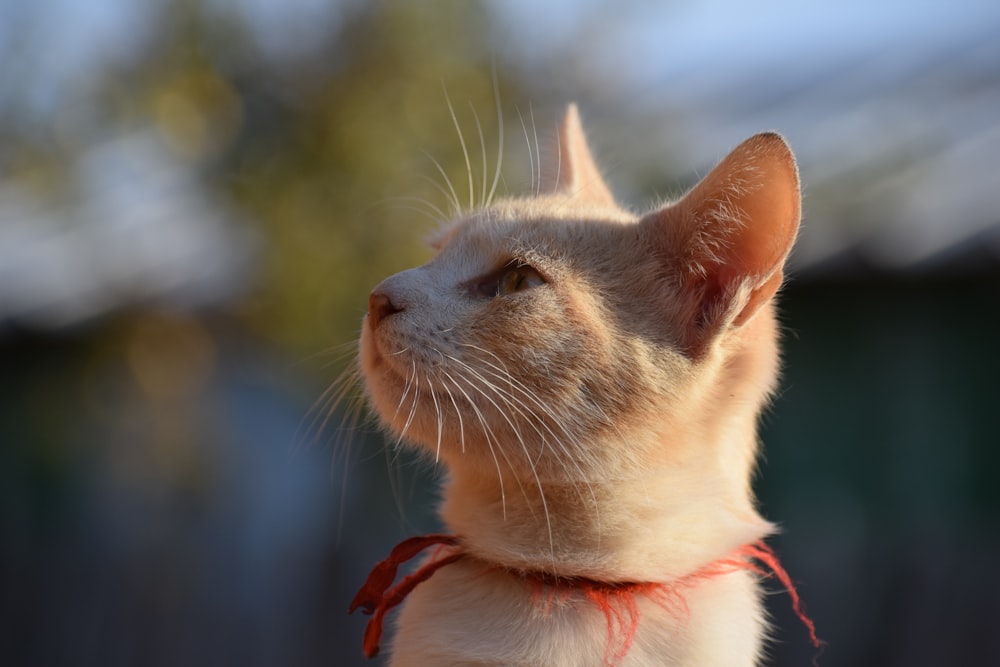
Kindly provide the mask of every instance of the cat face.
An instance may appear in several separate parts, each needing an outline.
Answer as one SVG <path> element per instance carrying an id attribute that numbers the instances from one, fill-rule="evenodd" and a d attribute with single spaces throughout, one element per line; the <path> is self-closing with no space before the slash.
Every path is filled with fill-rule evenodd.
<path id="1" fill-rule="evenodd" d="M 459 221 L 449 232 L 436 257 L 426 265 L 391 277 L 376 288 L 363 336 L 362 359 L 373 402 L 392 430 L 424 445 L 449 462 L 456 456 L 478 461 L 482 467 L 533 471 L 545 477 L 580 476 L 587 468 L 600 465 L 603 450 L 589 451 L 585 445 L 618 428 L 629 412 L 650 406 L 646 396 L 656 388 L 641 380 L 649 374 L 618 325 L 616 302 L 622 300 L 620 276 L 627 271 L 627 249 L 635 243 L 636 226 L 589 216 L 556 203 L 507 202 Z"/>
<path id="2" fill-rule="evenodd" d="M 782 139 L 764 134 L 743 144 L 685 198 L 639 218 L 616 206 L 587 149 L 575 110 L 571 107 L 560 131 L 560 152 L 548 195 L 503 201 L 454 221 L 436 240 L 437 254 L 428 264 L 388 277 L 372 292 L 361 342 L 361 362 L 371 402 L 389 429 L 454 466 L 536 481 L 585 481 L 623 475 L 649 464 L 651 456 L 684 458 L 683 445 L 664 448 L 672 433 L 685 433 L 685 442 L 714 427 L 720 395 L 752 393 L 758 405 L 773 381 L 775 359 L 774 333 L 768 303 L 781 280 L 781 268 L 798 224 L 798 189 L 794 163 Z M 749 390 L 727 385 L 735 382 L 752 385 Z"/>

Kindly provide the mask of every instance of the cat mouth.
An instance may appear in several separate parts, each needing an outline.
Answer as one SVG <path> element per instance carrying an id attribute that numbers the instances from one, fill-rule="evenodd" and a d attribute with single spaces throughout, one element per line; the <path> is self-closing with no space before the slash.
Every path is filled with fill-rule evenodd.
<path id="1" fill-rule="evenodd" d="M 405 345 L 401 346 L 391 341 L 387 341 L 382 333 L 366 326 L 362 338 L 362 358 L 371 381 L 380 376 L 383 382 L 387 381 L 391 385 L 405 386 L 420 371 L 421 363 L 413 357 L 411 348 Z"/>
<path id="2" fill-rule="evenodd" d="M 382 338 L 369 324 L 366 317 L 362 330 L 360 345 L 360 358 L 366 374 L 370 377 L 374 374 L 386 372 L 389 364 L 385 350 L 385 343 Z"/>

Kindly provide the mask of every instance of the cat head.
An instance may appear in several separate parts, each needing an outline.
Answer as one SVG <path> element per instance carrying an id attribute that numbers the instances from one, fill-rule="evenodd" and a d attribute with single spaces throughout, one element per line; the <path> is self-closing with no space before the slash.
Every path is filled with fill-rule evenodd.
<path id="1" fill-rule="evenodd" d="M 722 473 L 744 488 L 754 456 L 753 444 L 727 445 L 729 432 L 749 428 L 750 442 L 757 413 L 775 381 L 778 354 L 771 300 L 782 281 L 784 263 L 796 235 L 801 211 L 796 161 L 782 137 L 762 133 L 742 143 L 683 197 L 638 217 L 618 206 L 591 156 L 575 106 L 568 107 L 540 196 L 502 200 L 457 218 L 433 240 L 437 253 L 428 263 L 387 278 L 372 291 L 361 341 L 361 363 L 370 399 L 386 426 L 403 440 L 416 443 L 454 469 L 485 477 L 512 476 L 534 484 L 615 479 L 652 466 L 712 465 L 718 459 L 733 459 Z"/>

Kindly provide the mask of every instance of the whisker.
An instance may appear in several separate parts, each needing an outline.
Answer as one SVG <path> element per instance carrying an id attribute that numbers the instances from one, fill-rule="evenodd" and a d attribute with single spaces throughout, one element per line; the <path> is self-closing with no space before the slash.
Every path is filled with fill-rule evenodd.
<path id="1" fill-rule="evenodd" d="M 437 436 L 435 454 L 435 463 L 439 463 L 442 443 L 443 427 L 443 417 L 441 408 L 438 401 L 437 396 L 429 375 L 425 377 L 428 387 L 428 391 L 431 397 L 435 410 L 437 421 Z"/>
<path id="2" fill-rule="evenodd" d="M 403 211 L 408 211 L 420 214 L 425 217 L 436 223 L 438 227 L 442 226 L 445 219 L 440 218 L 428 211 L 417 206 L 407 205 L 398 205 L 396 209 Z"/>
<path id="3" fill-rule="evenodd" d="M 469 206 L 470 210 L 475 207 L 474 200 L 474 192 L 473 177 L 469 155 L 466 144 L 445 84 L 442 79 L 442 87 L 448 108 L 456 130 L 458 135 L 468 174 L 469 198 Z"/>
<path id="4" fill-rule="evenodd" d="M 415 373 L 415 363 L 413 364 L 414 370 L 408 376 L 404 389 L 392 417 L 389 421 L 394 423 L 409 393 Z"/>
<path id="5" fill-rule="evenodd" d="M 338 363 L 355 355 L 357 351 L 357 334 L 354 339 L 322 349 L 314 353 L 305 356 L 294 362 L 293 366 L 311 365 L 323 357 L 330 357 L 330 361 L 326 365 L 330 365 Z"/>
<path id="6" fill-rule="evenodd" d="M 422 213 L 440 224 L 448 220 L 449 216 L 437 206 L 431 202 L 421 197 L 411 196 L 399 196 L 387 198 L 395 207 Z M 432 179 L 428 179 L 446 196 L 448 195 L 439 184 L 433 182 Z M 419 204 L 420 206 L 412 205 Z"/>
<path id="7" fill-rule="evenodd" d="M 398 515 L 401 521 L 401 525 L 406 523 L 406 507 L 403 499 L 401 466 L 399 466 L 399 460 L 405 450 L 403 443 L 416 414 L 420 398 L 420 385 L 416 367 L 414 362 L 407 383 L 405 397 L 411 385 L 413 389 L 408 415 L 391 448 L 385 449 L 389 474 L 390 487 Z M 397 415 L 402 405 L 403 397 L 396 411 Z"/>
<path id="8" fill-rule="evenodd" d="M 479 136 L 482 160 L 482 169 L 481 171 L 482 179 L 479 206 L 483 209 L 487 204 L 486 198 L 487 192 L 487 157 L 484 134 L 478 113 L 470 99 L 469 106 L 474 118 L 477 130 Z"/>
<path id="9" fill-rule="evenodd" d="M 511 375 L 503 361 L 493 352 L 472 344 L 461 344 L 465 347 L 476 350 L 493 358 L 500 364 L 499 366 L 485 359 L 477 360 L 487 366 L 484 370 L 495 378 L 506 383 L 533 404 L 540 412 L 535 412 L 521 398 L 516 401 L 528 411 L 527 415 L 509 401 L 505 399 L 511 406 L 527 418 L 529 422 L 544 443 L 548 441 L 535 424 L 536 420 L 552 438 L 552 445 L 556 447 L 562 455 L 555 458 L 568 474 L 576 473 L 575 477 L 587 488 L 590 501 L 594 509 L 598 535 L 600 540 L 600 516 L 599 503 L 593 487 L 584 471 L 579 459 L 582 448 L 577 437 L 566 426 L 563 420 L 544 402 L 539 399 L 532 390 Z M 577 452 L 570 452 L 562 442 L 563 437 L 576 447 Z M 553 431 L 548 421 L 552 422 L 564 434 L 562 439 Z M 459 364 L 469 366 L 464 361 L 456 360 Z"/>
<path id="10" fill-rule="evenodd" d="M 336 411 L 342 404 L 347 399 L 351 401 L 350 406 L 360 406 L 362 399 L 361 394 L 358 390 L 358 386 L 360 382 L 360 371 L 356 368 L 350 368 L 340 388 L 335 394 L 329 395 L 329 400 L 324 407 L 325 416 L 316 429 L 316 436 L 325 431 Z"/>
<path id="11" fill-rule="evenodd" d="M 597 496 L 579 460 L 581 448 L 578 438 L 563 423 L 562 419 L 535 395 L 532 391 L 508 374 L 485 370 L 489 375 L 506 383 L 533 404 L 541 412 L 536 414 L 524 400 L 513 396 L 505 400 L 514 409 L 527 418 L 531 426 L 541 439 L 543 445 L 548 444 L 557 450 L 556 460 L 566 473 L 570 480 L 575 480 L 587 487 L 592 504 L 597 512 Z M 564 439 L 575 445 L 575 451 L 570 451 L 563 442 Z M 562 433 L 562 437 L 556 434 L 548 422 L 551 421 Z M 551 439 L 550 441 L 534 422 L 539 423 Z M 544 453 L 543 449 L 538 452 L 539 462 Z M 493 366 L 488 362 L 480 360 L 488 366 Z"/>
<path id="12" fill-rule="evenodd" d="M 452 376 L 445 371 L 441 372 L 452 382 L 455 387 L 464 397 L 476 415 L 483 429 L 484 435 L 498 474 L 498 482 L 500 487 L 501 501 L 502 517 L 505 522 L 507 518 L 506 501 L 506 494 L 502 471 L 493 443 L 496 442 L 497 448 L 501 450 L 501 454 L 504 454 L 503 450 L 488 424 L 484 416 L 470 396 Z M 508 467 L 510 463 L 508 459 Z"/>
<path id="13" fill-rule="evenodd" d="M 360 370 L 355 363 L 344 368 L 327 388 L 323 391 L 306 412 L 295 433 L 293 442 L 316 441 L 325 429 L 335 411 L 347 396 L 360 385 Z"/>
<path id="14" fill-rule="evenodd" d="M 419 376 L 416 369 L 415 360 L 413 366 L 414 390 L 409 413 L 403 427 L 400 432 L 395 444 L 395 448 L 399 448 L 412 423 L 417 411 L 420 389 Z"/>
<path id="15" fill-rule="evenodd" d="M 535 195 L 539 197 L 541 189 L 541 181 L 542 175 L 539 143 L 537 129 L 533 112 L 533 105 L 529 100 L 529 113 L 534 137 L 535 153 L 535 163 L 537 167 L 538 174 L 534 184 L 535 188 Z"/>
<path id="16" fill-rule="evenodd" d="M 535 162 L 530 139 L 523 115 L 518 107 L 515 108 L 518 114 L 528 151 L 529 165 L 531 178 L 530 187 L 532 191 L 536 190 L 535 182 L 536 176 Z"/>
<path id="17" fill-rule="evenodd" d="M 441 164 L 431 155 L 425 151 L 424 154 L 434 165 L 444 180 L 447 187 L 447 193 L 442 188 L 442 191 L 445 195 L 450 197 L 451 202 L 455 209 L 456 214 L 462 214 L 462 206 L 456 191 L 450 179 Z"/>
<path id="18" fill-rule="evenodd" d="M 459 408 L 452 392 L 445 387 L 448 396 L 454 408 L 459 423 L 460 439 L 460 451 L 464 454 L 466 449 L 464 423 L 461 410 Z"/>
<path id="19" fill-rule="evenodd" d="M 553 564 L 555 567 L 554 542 L 554 535 L 546 495 L 534 461 L 532 461 L 527 445 L 520 431 L 503 409 L 486 393 L 479 394 L 492 405 L 508 425 L 521 447 L 524 453 L 539 493 L 539 499 L 541 503 L 549 540 L 550 552 Z M 448 358 L 463 366 L 472 373 L 489 389 L 501 397 L 502 395 L 495 386 L 490 383 L 471 367 L 460 360 L 453 357 Z"/>
<path id="20" fill-rule="evenodd" d="M 494 61 L 492 71 L 492 75 L 493 89 L 496 106 L 498 133 L 498 151 L 497 162 L 493 182 L 489 194 L 486 198 L 485 205 L 488 206 L 493 202 L 493 199 L 501 173 L 504 144 L 504 126 L 503 117 L 496 65 Z"/>
<path id="21" fill-rule="evenodd" d="M 317 445 L 328 431 L 331 423 L 339 414 L 339 425 L 336 430 L 338 437 L 331 439 L 333 450 L 330 461 L 331 482 L 337 480 L 336 471 L 340 465 L 340 501 L 335 539 L 339 542 L 345 522 L 346 501 L 350 476 L 350 460 L 355 436 L 364 408 L 360 369 L 356 357 L 343 367 L 334 379 L 320 394 L 310 406 L 301 419 L 292 438 L 291 450 L 294 456 L 302 448 Z M 310 356 L 311 361 L 325 355 L 334 357 L 326 365 L 338 363 L 349 355 L 356 355 L 356 343 L 352 342 L 337 345 Z"/>
<path id="22" fill-rule="evenodd" d="M 552 186 L 555 187 L 560 183 L 562 162 L 561 161 L 562 155 L 561 136 L 561 132 L 556 132 L 556 170 L 555 179 Z"/>
<path id="23" fill-rule="evenodd" d="M 424 174 L 419 174 L 418 177 L 421 180 L 426 182 L 438 191 L 448 202 L 455 212 L 461 212 L 453 190 L 451 192 L 434 179 Z M 448 220 L 455 214 L 442 211 L 442 220 Z"/>
<path id="24" fill-rule="evenodd" d="M 341 432 L 346 427 L 346 432 L 350 435 L 339 440 L 341 453 L 340 460 L 340 495 L 338 513 L 336 539 L 339 546 L 346 519 L 347 499 L 351 468 L 350 464 L 352 447 L 365 406 L 363 395 L 360 391 L 354 391 L 346 408 L 346 413 L 341 423 Z M 330 463 L 332 480 L 337 464 L 337 456 L 333 456 Z M 355 389 L 360 386 L 360 374 L 358 374 Z"/>

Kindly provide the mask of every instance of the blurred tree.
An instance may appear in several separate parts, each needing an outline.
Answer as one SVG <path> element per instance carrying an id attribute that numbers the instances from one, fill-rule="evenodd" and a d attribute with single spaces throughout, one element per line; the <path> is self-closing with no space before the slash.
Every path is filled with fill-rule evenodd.
<path id="1" fill-rule="evenodd" d="M 498 135 L 493 69 L 488 16 L 482 3 L 453 0 L 425 4 L 381 2 L 351 3 L 318 16 L 325 38 L 283 51 L 268 48 L 240 3 L 184 1 L 148 5 L 146 22 L 155 27 L 127 60 L 121 59 L 77 82 L 65 105 L 48 116 L 12 110 L 0 117 L 0 138 L 7 139 L 6 172 L 20 181 L 46 183 L 90 143 L 153 125 L 171 151 L 227 200 L 234 202 L 263 233 L 260 281 L 239 310 L 256 333 L 305 355 L 356 337 L 368 290 L 384 276 L 427 258 L 421 241 L 449 205 L 438 163 L 467 202 L 466 164 L 446 100 L 446 87 L 470 150 L 478 197 L 486 164 L 492 182 Z M 522 99 L 520 83 L 498 71 L 499 88 L 508 107 Z M 479 156 L 481 132 L 488 155 Z"/>
<path id="2" fill-rule="evenodd" d="M 382 2 L 361 4 L 330 26 L 330 38 L 315 51 L 283 59 L 268 54 L 250 39 L 237 14 L 211 13 L 196 5 L 182 6 L 168 24 L 168 53 L 158 52 L 129 75 L 144 84 L 144 115 L 151 117 L 181 154 L 210 165 L 212 178 L 258 221 L 266 234 L 260 287 L 243 309 L 254 329 L 274 341 L 308 354 L 356 336 L 367 293 L 382 277 L 420 261 L 426 256 L 419 241 L 434 226 L 435 208 L 448 209 L 440 191 L 423 177 L 440 177 L 430 155 L 458 185 L 466 182 L 464 160 L 441 85 L 455 92 L 455 107 L 467 138 L 478 138 L 477 121 L 488 140 L 490 169 L 495 159 L 496 115 L 485 12 L 477 2 L 442 2 L 426 5 Z M 516 83 L 504 77 L 500 86 L 506 98 L 518 99 Z"/>

